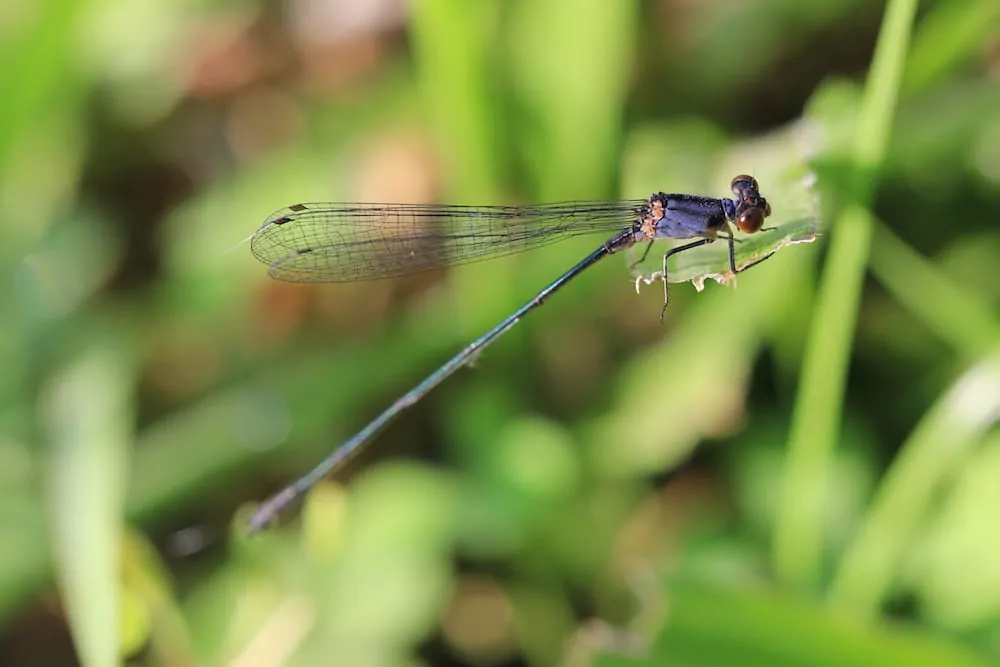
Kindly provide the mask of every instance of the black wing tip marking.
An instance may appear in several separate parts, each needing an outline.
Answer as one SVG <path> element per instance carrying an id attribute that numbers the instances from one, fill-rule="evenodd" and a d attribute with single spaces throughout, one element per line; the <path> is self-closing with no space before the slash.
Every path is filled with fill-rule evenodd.
<path id="1" fill-rule="evenodd" d="M 279 209 L 266 218 L 264 222 L 258 230 L 259 233 L 272 226 L 279 226 L 296 221 L 301 217 L 293 214 L 311 211 L 315 205 L 300 203 Z"/>

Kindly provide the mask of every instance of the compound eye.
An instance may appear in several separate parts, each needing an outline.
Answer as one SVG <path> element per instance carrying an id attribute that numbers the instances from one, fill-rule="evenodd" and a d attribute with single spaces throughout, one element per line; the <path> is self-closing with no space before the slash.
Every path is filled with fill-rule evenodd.
<path id="1" fill-rule="evenodd" d="M 769 203 L 765 201 L 765 205 L 764 216 L 765 218 L 770 217 L 771 213 L 771 208 Z"/>
<path id="2" fill-rule="evenodd" d="M 754 233 L 760 230 L 763 225 L 764 219 L 766 215 L 765 211 L 759 208 L 754 207 L 746 210 L 741 213 L 737 219 L 736 224 L 739 230 L 745 233 Z"/>
<path id="3" fill-rule="evenodd" d="M 744 190 L 749 189 L 758 190 L 758 185 L 755 179 L 751 176 L 745 174 L 736 176 L 732 181 L 731 186 L 731 191 L 735 194 L 740 195 Z"/>

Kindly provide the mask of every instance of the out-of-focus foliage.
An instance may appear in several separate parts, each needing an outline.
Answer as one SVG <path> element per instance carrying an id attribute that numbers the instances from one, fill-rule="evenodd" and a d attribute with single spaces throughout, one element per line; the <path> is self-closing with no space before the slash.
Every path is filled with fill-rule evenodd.
<path id="1" fill-rule="evenodd" d="M 13 1 L 0 9 L 0 616 L 0 663 L 15 665 L 480 665 L 484 664 L 861 665 L 986 665 L 1000 660 L 1000 493 L 1000 262 L 1000 5 L 995 0 L 849 1 L 294 0 L 232 3 L 101 0 Z M 246 507 L 301 473 L 457 350 L 512 311 L 604 239 L 579 237 L 535 252 L 389 282 L 305 286 L 274 283 L 242 243 L 271 211 L 294 202 L 346 200 L 491 204 L 692 192 L 724 196 L 733 175 L 755 173 L 781 222 L 800 225 L 741 244 L 746 257 L 813 232 L 811 210 L 819 214 L 818 242 L 789 245 L 731 285 L 675 286 L 664 326 L 658 285 L 635 292 L 625 259 L 610 258 L 588 271 L 395 423 L 335 480 L 320 486 L 282 526 L 249 540 L 242 533 Z M 679 256 L 678 276 L 696 279 L 724 250 Z"/>

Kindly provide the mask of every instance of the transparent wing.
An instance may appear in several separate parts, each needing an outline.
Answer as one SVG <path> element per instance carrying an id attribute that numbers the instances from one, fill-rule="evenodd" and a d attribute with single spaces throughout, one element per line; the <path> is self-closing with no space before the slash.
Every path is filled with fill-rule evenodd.
<path id="1" fill-rule="evenodd" d="M 644 204 L 645 200 L 566 202 L 533 206 L 468 207 L 464 206 L 333 203 L 297 204 L 274 212 L 250 239 L 253 255 L 269 266 L 269 274 L 276 279 L 295 282 L 347 282 L 397 277 L 438 267 L 472 262 L 525 251 L 572 236 L 599 233 L 612 234 L 632 225 Z"/>

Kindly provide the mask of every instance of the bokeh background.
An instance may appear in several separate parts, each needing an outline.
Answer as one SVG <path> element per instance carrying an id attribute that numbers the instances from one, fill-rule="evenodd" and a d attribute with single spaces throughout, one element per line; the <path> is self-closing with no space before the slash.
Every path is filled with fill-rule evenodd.
<path id="1" fill-rule="evenodd" d="M 19 666 L 96 665 L 985 665 L 1000 662 L 1000 216 L 1000 3 L 987 0 L 889 2 L 748 0 L 340 0 L 232 1 L 15 0 L 0 8 L 0 661 Z M 273 209 L 303 201 L 515 203 L 688 191 L 723 196 L 736 172 L 756 173 L 779 221 L 790 223 L 793 200 L 815 204 L 818 241 L 786 247 L 731 287 L 676 285 L 664 325 L 658 286 L 635 294 L 625 260 L 613 257 L 587 272 L 385 431 L 367 451 L 270 532 L 248 540 L 242 531 L 247 508 L 303 472 L 400 394 L 587 253 L 603 239 L 573 239 L 535 252 L 386 282 L 317 286 L 274 283 L 243 242 Z"/>

